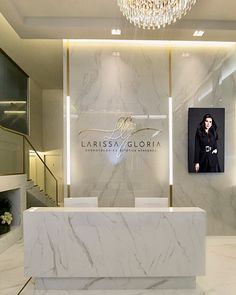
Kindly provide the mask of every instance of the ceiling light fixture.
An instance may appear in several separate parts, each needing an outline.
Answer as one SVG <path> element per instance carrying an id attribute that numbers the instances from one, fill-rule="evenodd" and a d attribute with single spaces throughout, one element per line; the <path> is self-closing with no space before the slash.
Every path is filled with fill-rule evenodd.
<path id="1" fill-rule="evenodd" d="M 196 2 L 196 0 L 117 0 L 117 2 L 123 15 L 132 23 L 137 26 L 144 29 L 152 29 L 164 27 L 173 23 L 187 13 Z"/>
<path id="2" fill-rule="evenodd" d="M 194 37 L 202 37 L 203 36 L 205 32 L 201 30 L 196 30 L 193 34 Z"/>

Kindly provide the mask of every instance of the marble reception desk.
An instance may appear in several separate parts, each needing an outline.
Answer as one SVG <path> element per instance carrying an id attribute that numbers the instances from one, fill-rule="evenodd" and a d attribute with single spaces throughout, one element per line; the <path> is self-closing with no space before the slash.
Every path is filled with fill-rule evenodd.
<path id="1" fill-rule="evenodd" d="M 35 277 L 37 289 L 117 289 L 168 288 L 194 288 L 196 275 L 205 275 L 205 250 L 206 216 L 205 211 L 199 208 L 67 208 L 30 208 L 24 212 L 24 240 L 25 262 L 25 275 Z"/>

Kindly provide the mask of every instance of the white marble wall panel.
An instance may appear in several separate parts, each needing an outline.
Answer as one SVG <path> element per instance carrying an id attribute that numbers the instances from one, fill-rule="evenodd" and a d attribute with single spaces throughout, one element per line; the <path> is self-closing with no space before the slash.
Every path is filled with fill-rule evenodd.
<path id="1" fill-rule="evenodd" d="M 98 196 L 102 206 L 133 206 L 134 197 L 168 196 L 168 164 L 162 154 L 159 161 L 157 153 L 153 155 L 127 154 L 125 159 L 115 165 L 109 165 L 102 155 L 90 154 L 78 152 L 78 143 L 77 132 L 78 128 L 99 127 L 113 128 L 115 116 L 132 113 L 137 114 L 167 114 L 168 80 L 168 49 L 152 46 L 123 45 L 119 44 L 101 45 L 79 45 L 74 44 L 71 53 L 71 65 L 72 129 L 73 139 L 77 147 L 72 151 L 75 155 L 72 172 L 72 192 L 74 196 Z M 235 176 L 236 159 L 235 110 L 236 89 L 235 84 L 236 55 L 235 46 L 227 44 L 219 46 L 200 45 L 194 46 L 185 44 L 184 46 L 172 46 L 172 92 L 174 111 L 173 134 L 174 138 L 174 175 L 173 196 L 174 206 L 198 206 L 205 209 L 208 213 L 208 233 L 214 235 L 236 235 L 236 209 Z M 225 172 L 218 174 L 189 174 L 187 168 L 188 152 L 187 139 L 188 107 L 225 107 Z M 168 139 L 163 141 L 163 149 L 168 153 Z M 144 120 L 140 126 L 148 126 Z"/>
<path id="2" fill-rule="evenodd" d="M 135 197 L 150 197 L 167 196 L 168 192 L 168 81 L 167 71 L 168 67 L 168 52 L 160 47 L 145 46 L 111 45 L 83 45 L 76 43 L 72 43 L 70 49 L 70 85 L 71 107 L 71 156 L 72 160 L 71 173 L 71 197 L 84 197 L 95 196 L 99 198 L 99 206 L 133 206 Z M 149 141 L 161 144 L 153 151 L 133 151 L 124 152 L 121 156 L 117 157 L 117 151 L 99 152 L 89 152 L 81 146 L 81 142 L 103 141 L 105 136 L 109 136 L 113 134 L 96 131 L 83 131 L 94 129 L 113 130 L 116 126 L 119 118 L 129 115 L 166 115 L 166 119 L 146 119 L 134 118 L 130 131 L 134 133 L 128 139 L 132 141 L 145 142 Z M 136 131 L 145 128 L 151 128 L 162 131 L 154 136 L 155 130 L 145 130 L 135 133 Z M 119 145 L 123 144 L 121 139 Z"/>
<path id="3" fill-rule="evenodd" d="M 130 277 L 192 277 L 203 274 L 205 270 L 205 229 L 206 215 L 204 211 L 198 208 L 147 208 L 143 209 L 139 208 L 32 208 L 24 211 L 24 238 L 25 260 L 25 274 L 29 276 L 47 278 L 70 278 L 74 277 L 91 278 L 103 277 L 108 278 L 115 277 L 119 278 Z"/>
<path id="4" fill-rule="evenodd" d="M 175 48 L 173 51 L 173 91 L 174 115 L 174 206 L 198 206 L 206 210 L 208 215 L 208 234 L 215 235 L 236 235 L 236 195 L 234 190 L 235 184 L 235 166 L 236 136 L 234 128 L 236 126 L 235 117 L 235 109 L 236 89 L 235 84 L 236 72 L 236 62 L 235 47 L 230 46 L 222 47 L 208 47 L 201 46 L 193 48 L 189 47 L 183 48 Z M 216 107 L 225 108 L 225 169 L 224 173 L 192 174 L 188 174 L 188 139 L 187 135 L 188 107 Z"/>

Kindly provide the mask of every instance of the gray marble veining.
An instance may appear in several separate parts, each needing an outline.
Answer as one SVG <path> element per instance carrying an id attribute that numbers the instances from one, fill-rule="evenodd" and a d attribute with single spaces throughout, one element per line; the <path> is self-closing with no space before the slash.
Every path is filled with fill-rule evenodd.
<path id="1" fill-rule="evenodd" d="M 204 274 L 205 264 L 205 225 L 206 219 L 205 212 L 198 208 L 159 208 L 66 208 L 37 208 L 29 209 L 24 212 L 24 236 L 25 258 L 25 275 L 40 278 L 124 278 L 149 278 L 193 277 Z M 156 281 L 147 282 L 148 286 L 152 286 Z"/>

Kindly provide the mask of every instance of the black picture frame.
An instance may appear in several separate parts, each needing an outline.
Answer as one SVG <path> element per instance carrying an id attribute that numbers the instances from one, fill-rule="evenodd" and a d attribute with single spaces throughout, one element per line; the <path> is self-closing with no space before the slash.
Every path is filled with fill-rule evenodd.
<path id="1" fill-rule="evenodd" d="M 225 143 L 224 139 L 225 133 L 225 108 L 189 108 L 188 111 L 188 173 L 220 173 L 224 172 L 224 147 Z M 204 118 L 209 117 L 208 114 L 212 117 L 214 123 L 211 129 L 211 133 L 207 134 L 206 133 L 203 128 L 204 124 L 203 125 Z M 196 162 L 200 162 L 199 166 L 196 166 Z M 202 123 L 202 127 L 200 127 L 200 123 Z M 212 160 L 213 156 L 215 158 Z M 214 127 L 216 124 L 216 128 Z"/>

